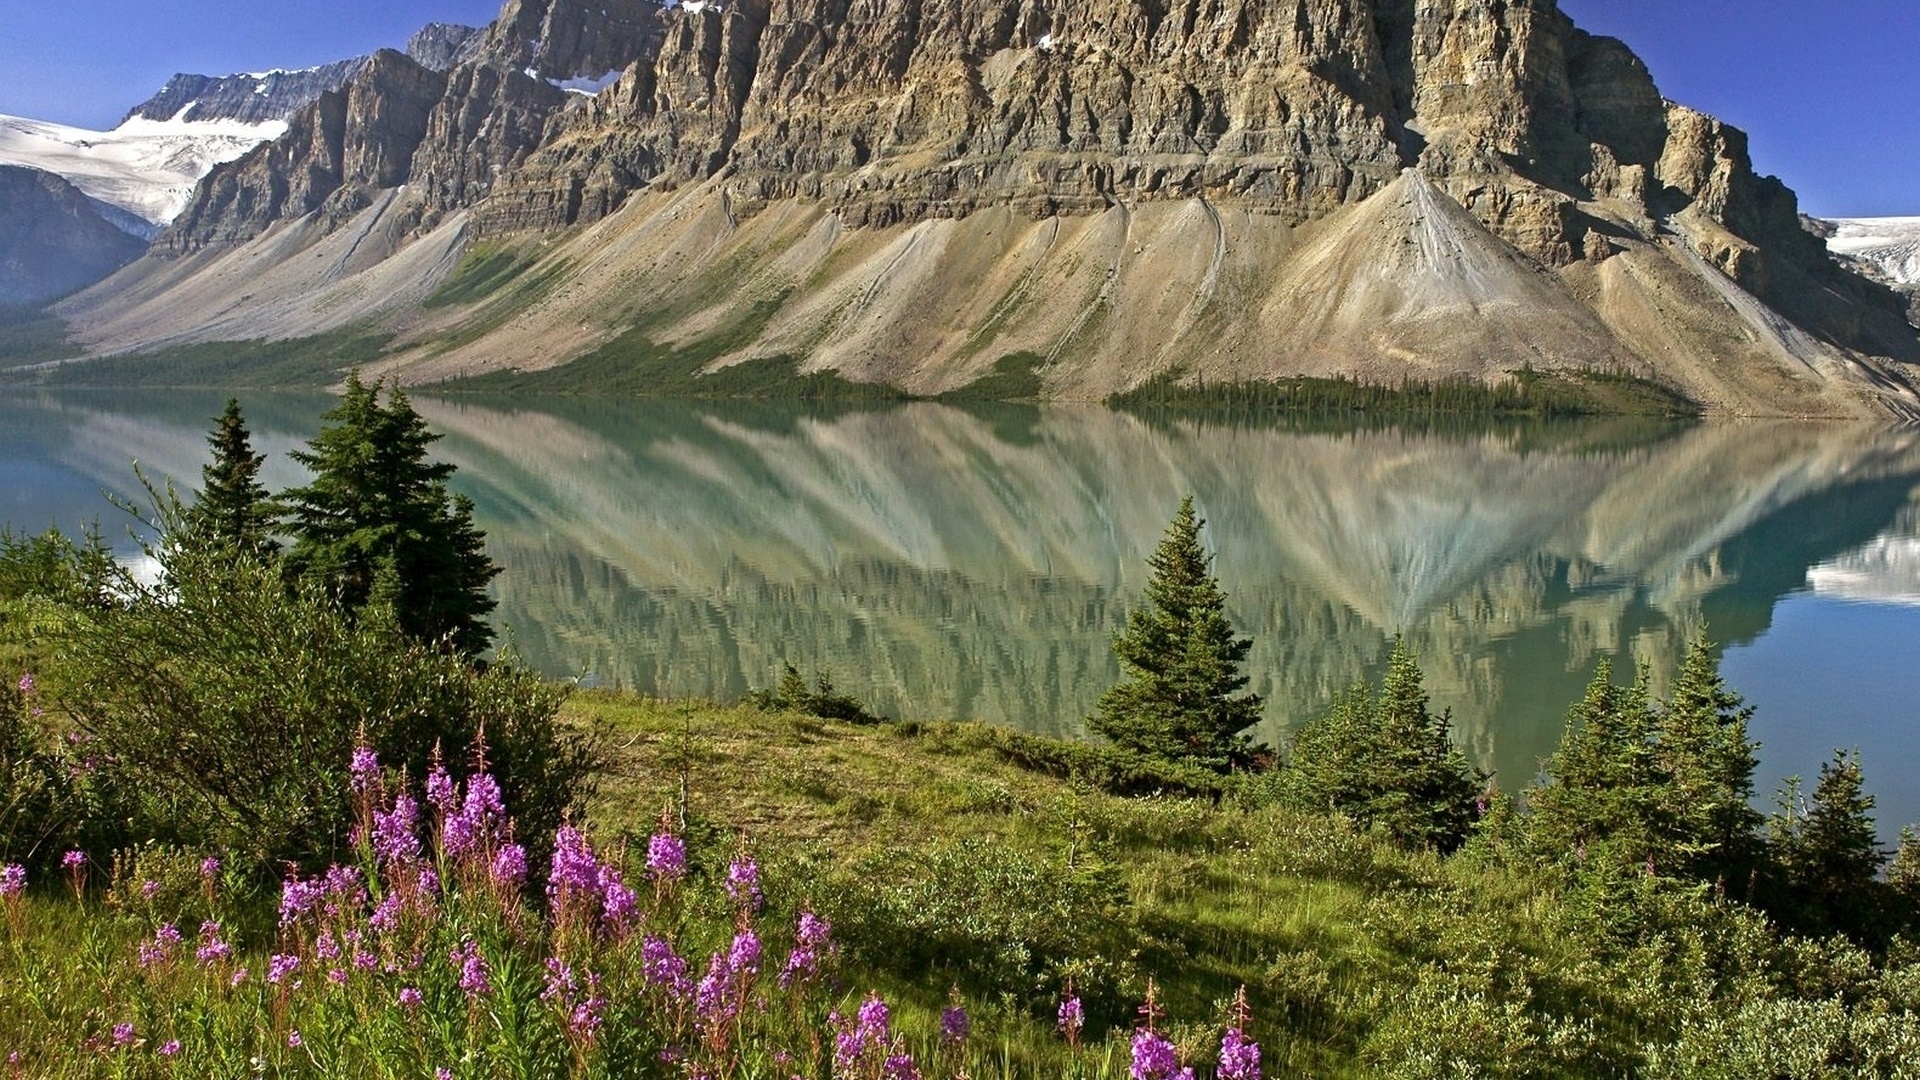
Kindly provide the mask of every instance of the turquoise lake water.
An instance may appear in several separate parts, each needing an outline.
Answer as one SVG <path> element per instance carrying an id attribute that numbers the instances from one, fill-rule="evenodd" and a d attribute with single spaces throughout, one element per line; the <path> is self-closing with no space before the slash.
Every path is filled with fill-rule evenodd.
<path id="1" fill-rule="evenodd" d="M 1377 429 L 1324 432 L 1144 419 L 1099 408 L 963 408 L 924 403 L 831 413 L 758 404 L 417 398 L 501 562 L 498 620 L 527 659 L 552 675 L 657 693 L 735 699 L 791 661 L 897 717 L 977 718 L 1070 735 L 1117 672 L 1107 646 L 1145 582 L 1144 560 L 1183 495 L 1195 495 L 1237 625 L 1253 638 L 1253 685 L 1269 702 L 1261 736 L 1276 742 L 1355 680 L 1376 676 L 1397 634 L 1418 649 L 1435 703 L 1451 708 L 1468 751 L 1510 790 L 1524 785 L 1558 741 L 1566 710 L 1604 656 L 1625 672 L 1644 662 L 1662 685 L 1686 640 L 1704 627 L 1723 645 L 1728 679 L 1756 705 L 1763 801 L 1785 774 L 1813 775 L 1834 747 L 1860 747 L 1885 834 L 1920 818 L 1920 432 L 1784 423 L 1710 424 L 1679 428 L 1615 421 L 1443 433 Z M 192 487 L 222 393 L 87 391 L 0 398 L 0 519 L 18 531 L 101 520 L 115 539 L 125 531 L 100 492 L 135 490 L 131 462 Z M 285 454 L 316 431 L 325 395 L 242 393 L 273 488 L 302 478 Z"/>

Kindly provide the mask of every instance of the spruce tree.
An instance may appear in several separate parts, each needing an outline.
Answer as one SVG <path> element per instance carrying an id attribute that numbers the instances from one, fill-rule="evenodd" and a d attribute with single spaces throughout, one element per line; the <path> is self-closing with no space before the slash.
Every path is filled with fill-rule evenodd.
<path id="1" fill-rule="evenodd" d="M 1812 797 L 1803 804 L 1798 797 L 1798 780 L 1790 781 L 1781 812 L 1770 824 L 1775 855 L 1787 881 L 1786 914 L 1803 931 L 1818 933 L 1837 931 L 1858 935 L 1872 931 L 1881 907 L 1879 872 L 1888 859 L 1879 847 L 1872 809 L 1876 800 L 1864 792 L 1864 779 L 1856 753 L 1836 751 L 1833 760 L 1823 764 Z"/>
<path id="2" fill-rule="evenodd" d="M 1739 892 L 1757 866 L 1757 830 L 1763 819 L 1751 806 L 1757 746 L 1748 736 L 1748 723 L 1753 711 L 1724 682 L 1710 644 L 1703 635 L 1692 642 L 1674 685 L 1670 702 L 1659 718 L 1657 750 L 1666 785 L 1659 812 L 1671 823 L 1674 841 L 1671 871 L 1722 884 Z"/>
<path id="3" fill-rule="evenodd" d="M 1463 843 L 1473 827 L 1489 776 L 1472 767 L 1452 740 L 1450 712 L 1432 713 L 1416 658 L 1402 643 L 1397 641 L 1377 695 L 1364 684 L 1351 688 L 1325 716 L 1306 726 L 1295 740 L 1282 784 L 1289 800 L 1304 810 L 1338 810 L 1366 826 L 1379 828 L 1405 846 L 1451 852 Z"/>
<path id="4" fill-rule="evenodd" d="M 1192 498 L 1187 496 L 1149 562 L 1152 573 L 1145 589 L 1145 603 L 1131 614 L 1126 628 L 1114 638 L 1113 649 L 1122 666 L 1123 679 L 1102 696 L 1088 726 L 1120 747 L 1225 772 L 1249 762 L 1255 750 L 1245 731 L 1260 719 L 1261 699 L 1244 691 L 1249 681 L 1241 669 L 1252 642 L 1236 636 L 1225 614 L 1226 596 L 1211 572 L 1211 558 L 1199 543 L 1199 531 L 1204 523 L 1195 516 Z"/>
<path id="5" fill-rule="evenodd" d="M 202 485 L 197 499 L 184 515 L 184 523 L 193 542 L 220 543 L 263 559 L 273 556 L 278 546 L 271 536 L 274 526 L 274 510 L 268 493 L 257 477 L 266 457 L 255 453 L 238 400 L 230 398 L 207 440 L 213 459 L 202 469 Z"/>
<path id="6" fill-rule="evenodd" d="M 470 656 L 485 649 L 493 636 L 485 618 L 495 605 L 485 588 L 499 570 L 484 553 L 484 536 L 474 524 L 472 502 L 447 490 L 454 466 L 428 460 L 427 450 L 437 438 L 397 386 L 381 405 L 379 382 L 369 385 L 356 372 L 350 375 L 342 402 L 323 416 L 325 427 L 295 458 L 314 472 L 312 481 L 281 496 L 294 542 L 286 557 L 290 575 L 319 581 L 342 606 L 355 612 L 377 598 L 390 605 L 402 630 L 416 640 L 441 644 Z"/>
<path id="7" fill-rule="evenodd" d="M 1543 782 L 1527 793 L 1529 835 L 1542 853 L 1552 858 L 1610 856 L 1622 863 L 1637 865 L 1651 859 L 1665 859 L 1672 830 L 1662 815 L 1665 779 L 1655 752 L 1656 717 L 1649 700 L 1648 672 L 1643 666 L 1634 684 L 1625 688 L 1614 683 L 1612 661 L 1603 659 L 1581 700 L 1571 706 L 1561 744 L 1543 769 Z"/>

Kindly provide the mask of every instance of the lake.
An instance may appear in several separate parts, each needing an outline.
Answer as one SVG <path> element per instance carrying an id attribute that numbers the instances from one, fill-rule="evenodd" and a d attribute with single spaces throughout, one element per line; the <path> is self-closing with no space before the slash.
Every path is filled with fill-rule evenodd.
<path id="1" fill-rule="evenodd" d="M 1663 688 L 1686 640 L 1706 627 L 1723 648 L 1728 680 L 1757 707 L 1762 803 L 1785 774 L 1813 776 L 1834 747 L 1860 747 L 1884 836 L 1920 814 L 1920 432 L 1795 423 L 1725 423 L 1676 427 L 1618 420 L 1433 432 L 1387 429 L 1317 431 L 1144 418 L 1095 407 L 960 407 L 923 403 L 840 413 L 751 403 L 433 398 L 417 396 L 500 564 L 498 622 L 524 657 L 550 675 L 662 694 L 732 699 L 773 681 L 786 660 L 898 718 L 974 718 L 1071 735 L 1118 672 L 1107 646 L 1143 587 L 1146 559 L 1183 495 L 1194 495 L 1236 625 L 1254 639 L 1249 669 L 1268 706 L 1260 737 L 1277 743 L 1354 681 L 1378 676 L 1396 635 L 1417 649 L 1436 705 L 1451 708 L 1464 746 L 1510 790 L 1524 786 L 1559 739 L 1566 711 L 1605 656 L 1624 674 L 1643 663 Z M 207 392 L 12 392 L 0 401 L 0 519 L 17 531 L 102 520 L 124 554 L 138 552 L 100 493 L 137 491 L 130 463 L 192 488 L 223 396 Z M 242 393 L 271 488 L 302 479 L 285 453 L 313 434 L 330 399 L 318 394 Z"/>

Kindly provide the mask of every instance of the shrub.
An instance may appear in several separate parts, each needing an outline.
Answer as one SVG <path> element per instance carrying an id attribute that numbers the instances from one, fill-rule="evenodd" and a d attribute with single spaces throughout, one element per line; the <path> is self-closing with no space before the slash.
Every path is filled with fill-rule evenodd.
<path id="1" fill-rule="evenodd" d="M 230 549 L 163 545 L 155 550 L 164 572 L 152 586 L 122 579 L 122 601 L 72 621 L 60 635 L 49 686 L 78 726 L 97 741 L 103 770 L 140 798 L 127 838 L 227 849 L 252 867 L 327 861 L 341 852 L 350 818 L 344 762 L 357 737 L 368 739 L 388 760 L 422 776 L 437 745 L 466 746 L 484 733 L 491 763 L 534 835 L 549 834 L 568 808 L 582 803 L 593 756 L 589 744 L 559 727 L 556 716 L 563 693 L 508 661 L 483 669 L 410 638 L 377 606 L 352 618 L 310 584 L 283 588 L 277 568 Z"/>
<path id="2" fill-rule="evenodd" d="M 876 724 L 885 722 L 885 718 L 869 712 L 864 703 L 854 696 L 840 692 L 836 689 L 828 672 L 819 673 L 813 686 L 809 686 L 791 662 L 784 664 L 782 676 L 774 690 L 753 690 L 746 696 L 747 704 L 764 711 L 792 711 L 825 719 L 838 720 L 858 724 Z"/>

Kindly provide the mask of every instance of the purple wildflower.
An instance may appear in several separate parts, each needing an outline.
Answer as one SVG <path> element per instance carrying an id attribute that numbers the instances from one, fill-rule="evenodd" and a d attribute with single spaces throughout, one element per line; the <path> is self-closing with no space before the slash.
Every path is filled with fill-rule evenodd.
<path id="1" fill-rule="evenodd" d="M 157 1049 L 157 1053 L 162 1057 L 171 1058 L 177 1056 L 181 1050 L 181 1043 L 176 1039 L 165 1042 Z"/>
<path id="2" fill-rule="evenodd" d="M 299 955 L 283 954 L 273 954 L 269 959 L 267 981 L 271 984 L 279 984 L 299 969 L 301 961 Z"/>
<path id="3" fill-rule="evenodd" d="M 835 1039 L 835 1074 L 863 1072 L 862 1066 L 875 1057 L 887 1054 L 893 1043 L 890 1024 L 890 1011 L 877 993 L 868 996 L 859 1009 L 855 1021 L 850 1025 L 836 1015 L 832 1018 L 837 1031 Z"/>
<path id="4" fill-rule="evenodd" d="M 1258 1043 L 1247 1038 L 1239 1026 L 1234 1026 L 1227 1031 L 1222 1041 L 1217 1075 L 1219 1080 L 1262 1080 L 1261 1061 L 1261 1051 Z"/>
<path id="5" fill-rule="evenodd" d="M 1132 1057 L 1129 1075 L 1132 1080 L 1174 1080 L 1179 1070 L 1176 1050 L 1171 1042 L 1150 1028 L 1140 1028 L 1135 1031 L 1132 1041 Z"/>
<path id="6" fill-rule="evenodd" d="M 453 814 L 457 805 L 457 796 L 454 782 L 441 763 L 436 760 L 432 765 L 426 781 L 426 793 L 429 804 L 443 817 Z"/>
<path id="7" fill-rule="evenodd" d="M 25 673 L 20 678 L 17 685 L 20 693 L 24 696 L 30 696 L 35 692 L 36 686 L 35 676 L 31 673 Z"/>
<path id="8" fill-rule="evenodd" d="M 1084 1027 L 1084 1012 L 1081 998 L 1070 993 L 1063 999 L 1057 1011 L 1057 1027 L 1066 1037 L 1070 1044 L 1076 1045 L 1080 1033 Z"/>
<path id="9" fill-rule="evenodd" d="M 0 867 L 0 899 L 18 896 L 23 893 L 26 883 L 26 872 L 23 866 L 16 864 L 8 864 Z"/>
<path id="10" fill-rule="evenodd" d="M 684 998 L 692 989 L 687 977 L 688 969 L 687 961 L 675 952 L 671 943 L 666 938 L 656 935 L 647 935 L 642 944 L 642 965 L 644 977 L 650 985 L 663 990 L 675 998 Z"/>
<path id="11" fill-rule="evenodd" d="M 796 943 L 788 958 L 779 978 L 781 987 L 790 987 L 795 981 L 806 982 L 817 976 L 821 960 L 832 953 L 831 924 L 804 909 L 799 917 L 795 939 Z"/>
<path id="12" fill-rule="evenodd" d="M 286 1045 L 290 1048 L 299 1048 L 303 1046 L 303 1039 L 298 1029 L 289 1030 L 286 1039 Z"/>
<path id="13" fill-rule="evenodd" d="M 376 787 L 379 775 L 379 766 L 377 756 L 371 748 L 360 744 L 353 749 L 349 766 L 350 780 L 350 790 L 357 794 L 369 793 Z"/>
<path id="14" fill-rule="evenodd" d="M 601 866 L 599 880 L 601 897 L 602 917 L 608 929 L 617 935 L 625 932 L 638 915 L 639 909 L 638 899 L 633 890 L 626 886 L 620 872 L 611 866 Z"/>
<path id="15" fill-rule="evenodd" d="M 142 882 L 140 890 L 142 899 L 146 901 L 150 901 L 160 892 L 161 888 L 159 881 L 149 879 Z"/>
<path id="16" fill-rule="evenodd" d="M 944 1046 L 957 1047 L 964 1043 L 971 1031 L 970 1017 L 966 1009 L 957 999 L 956 993 L 956 1000 L 942 1012 L 940 1024 L 940 1041 Z"/>
<path id="17" fill-rule="evenodd" d="M 736 999 L 732 993 L 733 973 L 729 965 L 729 952 L 717 951 L 711 956 L 707 971 L 695 987 L 694 1002 L 696 1017 L 708 1028 L 718 1028 L 733 1018 L 736 1013 Z"/>
<path id="18" fill-rule="evenodd" d="M 376 811 L 373 815 L 372 847 L 379 865 L 391 868 L 405 868 L 417 862 L 421 853 L 421 845 L 418 836 L 418 803 L 403 791 L 396 794 L 391 811 L 384 813 Z"/>
<path id="19" fill-rule="evenodd" d="M 745 928 L 736 934 L 729 952 L 728 963 L 735 975 L 743 980 L 759 973 L 762 953 L 762 946 L 758 935 L 750 928 Z"/>
<path id="20" fill-rule="evenodd" d="M 726 888 L 730 898 L 737 907 L 753 912 L 759 912 L 764 907 L 764 896 L 761 888 L 757 863 L 750 857 L 742 856 L 730 861 L 727 874 Z"/>
<path id="21" fill-rule="evenodd" d="M 480 772 L 468 778 L 464 799 L 458 812 L 447 817 L 443 825 L 443 849 L 450 857 L 460 858 L 476 852 L 490 852 L 495 845 L 506 818 L 504 803 L 497 783 L 488 773 Z"/>
<path id="22" fill-rule="evenodd" d="M 207 856 L 200 862 L 200 874 L 203 879 L 209 881 L 216 879 L 222 868 L 222 861 L 217 856 Z"/>
<path id="23" fill-rule="evenodd" d="M 62 867 L 70 872 L 83 869 L 87 861 L 87 855 L 81 850 L 69 850 L 63 856 L 61 862 Z"/>
<path id="24" fill-rule="evenodd" d="M 294 876 L 288 878 L 283 884 L 283 892 L 279 910 L 281 926 L 289 925 L 316 908 L 324 896 L 323 883 L 319 880 L 304 880 Z"/>
<path id="25" fill-rule="evenodd" d="M 132 1023 L 120 1023 L 114 1025 L 112 1029 L 112 1038 L 115 1045 L 121 1047 L 130 1046 L 135 1040 L 135 1029 Z"/>
<path id="26" fill-rule="evenodd" d="M 490 994 L 492 989 L 488 966 L 476 943 L 468 939 L 450 951 L 450 960 L 459 970 L 459 987 L 470 999 Z"/>
<path id="27" fill-rule="evenodd" d="M 527 874 L 527 863 L 525 848 L 518 844 L 507 844 L 501 848 L 494 858 L 490 870 L 493 881 L 500 889 L 511 892 L 519 890 L 524 882 Z"/>
<path id="28" fill-rule="evenodd" d="M 540 996 L 541 1001 L 550 1001 L 570 998 L 577 989 L 571 967 L 558 957 L 551 957 L 546 962 L 547 973 L 545 987 Z"/>
<path id="29" fill-rule="evenodd" d="M 910 1055 L 895 1045 L 883 1061 L 881 1072 L 882 1080 L 922 1080 L 922 1074 Z"/>
<path id="30" fill-rule="evenodd" d="M 410 1012 L 420 1006 L 423 1000 L 423 993 L 417 987 L 404 987 L 398 992 L 397 1000 L 402 1009 Z"/>
<path id="31" fill-rule="evenodd" d="M 231 945 L 221 938 L 221 925 L 216 921 L 209 920 L 202 923 L 200 930 L 201 943 L 196 951 L 196 958 L 203 966 L 211 966 L 229 959 L 232 951 Z"/>
<path id="32" fill-rule="evenodd" d="M 680 881 L 686 874 L 686 851 L 684 841 L 674 834 L 664 832 L 653 835 L 648 842 L 647 871 L 658 883 L 674 883 Z"/>
<path id="33" fill-rule="evenodd" d="M 362 949 L 354 952 L 352 959 L 352 965 L 357 969 L 370 972 L 375 970 L 378 965 L 378 958 L 372 953 Z"/>

